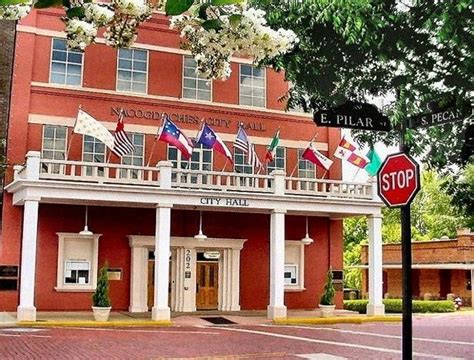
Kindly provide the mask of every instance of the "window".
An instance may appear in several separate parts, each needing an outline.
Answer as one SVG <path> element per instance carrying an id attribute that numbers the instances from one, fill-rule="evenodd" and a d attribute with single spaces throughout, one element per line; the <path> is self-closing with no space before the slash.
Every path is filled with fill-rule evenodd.
<path id="1" fill-rule="evenodd" d="M 63 126 L 44 125 L 43 130 L 42 148 L 42 152 L 41 156 L 43 159 L 60 160 L 65 160 L 66 154 L 67 132 L 67 128 Z M 59 173 L 60 169 L 60 164 L 43 164 L 43 171 L 50 173 Z"/>
<path id="2" fill-rule="evenodd" d="M 302 158 L 302 155 L 305 150 L 299 148 L 298 153 L 298 177 L 301 178 L 311 178 L 309 179 L 315 178 L 315 165 L 311 162 Z"/>
<path id="3" fill-rule="evenodd" d="M 67 47 L 66 40 L 62 39 L 53 39 L 52 46 L 50 81 L 52 83 L 66 85 L 81 86 L 82 80 L 82 75 L 83 53 L 73 50 L 68 50 Z"/>
<path id="4" fill-rule="evenodd" d="M 105 144 L 99 140 L 93 137 L 84 134 L 83 139 L 83 153 L 82 160 L 85 162 L 105 163 L 105 155 L 106 153 Z M 104 167 L 99 167 L 85 166 L 85 176 L 103 176 L 104 171 Z"/>
<path id="5" fill-rule="evenodd" d="M 117 86 L 117 90 L 121 91 L 141 93 L 147 93 L 147 68 L 148 52 L 143 50 L 129 49 L 119 49 L 118 54 L 118 65 Z"/>
<path id="6" fill-rule="evenodd" d="M 278 147 L 277 146 L 274 160 L 268 163 L 267 167 L 267 171 L 270 175 L 272 171 L 277 170 L 281 170 L 285 171 L 286 170 L 285 161 L 286 155 L 285 157 L 286 149 L 283 147 Z"/>
<path id="7" fill-rule="evenodd" d="M 211 82 L 203 77 L 196 74 L 196 64 L 194 59 L 189 57 L 184 57 L 183 76 L 183 98 L 195 99 L 198 100 L 211 101 Z"/>
<path id="8" fill-rule="evenodd" d="M 93 291 L 96 285 L 97 280 L 98 258 L 98 241 L 100 235 L 82 236 L 75 233 L 58 233 L 58 261 L 57 266 L 58 270 L 57 277 L 57 285 L 55 289 L 58 291 Z"/>
<path id="9" fill-rule="evenodd" d="M 213 166 L 212 149 L 208 149 L 202 146 L 202 144 L 197 144 L 193 151 L 191 158 L 189 160 L 185 160 L 181 158 L 181 152 L 177 150 L 177 148 L 173 146 L 168 146 L 168 160 L 172 162 L 174 168 L 204 171 L 213 171 Z M 198 175 L 193 175 L 190 179 L 191 183 L 198 183 Z M 184 174 L 181 179 L 181 182 L 188 182 L 187 178 Z M 201 179 L 201 183 L 206 183 L 208 178 L 204 177 Z M 173 173 L 172 181 L 176 181 L 176 175 L 177 174 Z"/>
<path id="10" fill-rule="evenodd" d="M 139 167 L 143 166 L 144 160 L 144 134 L 130 133 L 129 132 L 128 136 L 130 140 L 133 144 L 136 150 L 130 154 L 123 156 L 121 162 L 125 165 L 139 166 Z M 136 170 L 121 169 L 121 178 L 130 178 L 137 179 L 139 172 Z"/>
<path id="11" fill-rule="evenodd" d="M 265 69 L 261 69 L 248 65 L 240 64 L 240 104 L 245 105 L 260 107 L 265 107 Z"/>
<path id="12" fill-rule="evenodd" d="M 284 272 L 284 285 L 290 285 L 297 286 L 298 284 L 298 266 L 296 265 L 285 265 Z"/>
<path id="13" fill-rule="evenodd" d="M 238 173 L 251 174 L 253 174 L 253 166 L 246 163 L 247 154 L 242 151 L 241 149 L 237 148 L 235 148 L 234 153 L 234 171 Z"/>
<path id="14" fill-rule="evenodd" d="M 296 241 L 286 240 L 285 243 L 285 258 L 284 279 L 285 291 L 301 291 L 305 290 L 304 285 L 304 253 L 305 245 L 300 241 Z"/>

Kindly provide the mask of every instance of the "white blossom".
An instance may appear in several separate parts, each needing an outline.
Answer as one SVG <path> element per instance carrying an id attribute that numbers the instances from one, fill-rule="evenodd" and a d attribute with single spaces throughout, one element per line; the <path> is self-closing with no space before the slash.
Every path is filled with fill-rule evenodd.
<path id="1" fill-rule="evenodd" d="M 19 20 L 23 18 L 27 15 L 28 15 L 31 10 L 32 1 L 31 1 L 21 4 L 1 6 L 0 7 L 0 19 L 9 20 Z"/>
<path id="2" fill-rule="evenodd" d="M 102 5 L 95 3 L 84 3 L 85 15 L 86 19 L 91 22 L 94 22 L 98 27 L 103 26 L 112 21 L 114 16 L 115 12 L 106 5 Z"/>
<path id="3" fill-rule="evenodd" d="M 67 43 L 69 48 L 83 51 L 89 45 L 94 42 L 95 38 L 97 34 L 97 27 L 92 23 L 85 21 L 77 19 L 65 19 L 66 25 L 65 30 L 67 34 Z"/>
<path id="4" fill-rule="evenodd" d="M 114 0 L 114 3 L 121 13 L 132 16 L 139 17 L 145 15 L 150 9 L 148 5 L 146 4 L 144 0 Z"/>

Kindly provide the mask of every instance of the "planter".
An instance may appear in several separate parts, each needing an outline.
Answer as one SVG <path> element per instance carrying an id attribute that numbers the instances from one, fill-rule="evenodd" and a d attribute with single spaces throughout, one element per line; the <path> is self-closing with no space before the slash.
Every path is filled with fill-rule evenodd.
<path id="1" fill-rule="evenodd" d="M 93 313 L 95 320 L 100 322 L 104 322 L 108 321 L 109 316 L 111 309 L 111 307 L 98 307 L 92 306 Z"/>
<path id="2" fill-rule="evenodd" d="M 322 317 L 330 317 L 334 316 L 335 305 L 325 305 L 319 304 L 319 307 L 321 311 Z"/>

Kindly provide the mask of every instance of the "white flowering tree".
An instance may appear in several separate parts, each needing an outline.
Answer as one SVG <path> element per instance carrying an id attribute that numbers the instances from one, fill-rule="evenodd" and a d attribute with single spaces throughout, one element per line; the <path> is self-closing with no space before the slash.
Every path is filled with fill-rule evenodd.
<path id="1" fill-rule="evenodd" d="M 28 15 L 32 8 L 63 7 L 65 11 L 63 19 L 69 48 L 83 51 L 95 41 L 99 28 L 104 27 L 105 42 L 108 46 L 120 48 L 132 46 L 136 39 L 139 25 L 151 17 L 153 10 L 164 10 L 171 18 L 171 28 L 181 32 L 182 47 L 190 51 L 197 64 L 197 72 L 209 79 L 227 79 L 231 74 L 230 59 L 235 54 L 251 57 L 256 65 L 291 51 L 298 40 L 293 31 L 282 29 L 274 30 L 267 25 L 265 18 L 265 11 L 249 7 L 245 0 L 211 0 L 207 1 L 191 0 L 115 0 L 105 3 L 88 0 L 0 0 L 0 19 L 18 20 Z"/>

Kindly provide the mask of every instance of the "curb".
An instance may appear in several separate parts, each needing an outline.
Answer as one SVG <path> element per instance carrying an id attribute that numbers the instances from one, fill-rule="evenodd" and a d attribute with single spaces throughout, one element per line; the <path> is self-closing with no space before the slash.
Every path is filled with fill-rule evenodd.
<path id="1" fill-rule="evenodd" d="M 17 322 L 15 326 L 22 327 L 79 327 L 102 328 L 130 327 L 164 327 L 172 325 L 171 321 L 117 321 L 97 322 L 92 320 L 90 321 L 25 321 Z"/>
<path id="2" fill-rule="evenodd" d="M 376 322 L 402 322 L 402 316 L 374 316 L 372 317 L 341 317 L 319 318 L 298 318 L 280 319 L 276 319 L 272 322 L 276 325 L 296 325 L 300 324 L 307 325 L 325 325 L 332 324 L 349 323 L 356 324 Z"/>

